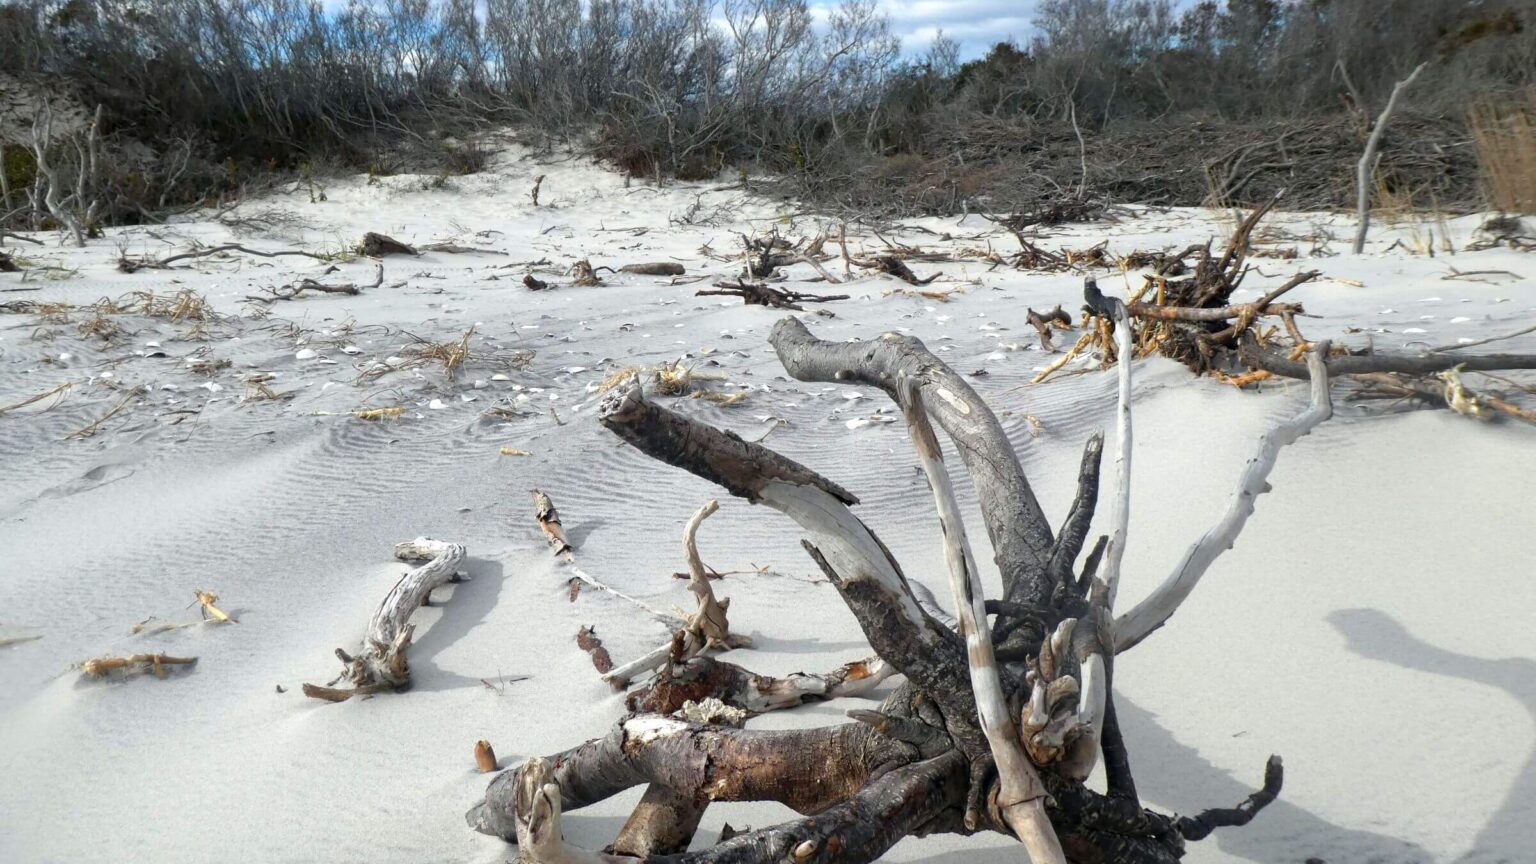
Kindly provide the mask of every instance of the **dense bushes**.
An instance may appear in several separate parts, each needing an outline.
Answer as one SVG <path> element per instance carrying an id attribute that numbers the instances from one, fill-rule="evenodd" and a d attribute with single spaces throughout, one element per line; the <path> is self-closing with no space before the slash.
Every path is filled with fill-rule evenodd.
<path id="1" fill-rule="evenodd" d="M 1478 204 L 1477 177 L 1465 112 L 1468 92 L 1488 97 L 1536 86 L 1536 14 L 1522 0 L 1232 0 L 1175 11 L 1169 0 L 1042 0 L 1033 39 L 961 65 L 955 44 L 941 38 L 918 59 L 905 60 L 873 0 L 848 0 L 821 14 L 796 0 L 358 0 L 341 5 L 313 0 L 0 0 L 0 73 L 63 90 L 84 106 L 104 105 L 108 144 L 139 141 L 153 149 L 120 172 L 152 196 L 137 208 L 114 206 L 113 219 L 138 218 L 166 201 L 192 200 L 234 184 L 229 179 L 329 162 L 370 170 L 474 171 L 485 157 L 473 144 L 477 130 L 510 124 L 534 141 L 582 146 L 639 177 L 697 179 L 734 166 L 774 171 L 788 192 L 863 209 L 938 211 L 1019 206 L 1031 198 L 1096 195 L 1179 204 L 1252 201 L 1289 184 L 1293 206 L 1341 206 L 1358 140 L 1394 82 L 1423 59 L 1434 64 L 1413 90 L 1383 159 L 1383 181 L 1456 207 Z"/>

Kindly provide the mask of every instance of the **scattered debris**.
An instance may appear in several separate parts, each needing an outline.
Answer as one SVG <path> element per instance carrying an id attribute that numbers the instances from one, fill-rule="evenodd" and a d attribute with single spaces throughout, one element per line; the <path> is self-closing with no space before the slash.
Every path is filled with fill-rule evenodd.
<path id="1" fill-rule="evenodd" d="M 534 515 L 543 533 L 556 555 L 570 556 L 575 549 L 566 539 L 559 513 L 549 496 L 536 487 L 531 492 L 534 508 Z"/>
<path id="2" fill-rule="evenodd" d="M 601 674 L 608 674 L 613 668 L 613 663 L 609 653 L 595 633 L 595 628 L 583 625 L 577 633 L 576 640 L 579 648 L 588 653 L 597 671 Z"/>

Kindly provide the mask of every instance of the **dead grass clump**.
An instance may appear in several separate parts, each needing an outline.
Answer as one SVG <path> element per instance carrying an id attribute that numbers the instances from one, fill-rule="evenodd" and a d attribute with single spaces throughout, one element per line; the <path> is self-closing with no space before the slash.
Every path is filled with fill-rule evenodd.
<path id="1" fill-rule="evenodd" d="M 100 301 L 98 308 L 104 303 L 110 304 L 109 314 L 134 314 L 173 321 L 212 321 L 218 317 L 204 296 L 187 287 L 169 295 L 162 295 L 149 291 L 135 291 L 115 301 Z"/>
<path id="2" fill-rule="evenodd" d="M 626 366 L 608 375 L 598 386 L 598 392 L 607 392 L 634 378 L 650 377 L 657 395 L 674 397 L 689 396 L 722 405 L 733 405 L 745 401 L 745 392 L 725 393 L 697 385 L 703 382 L 716 382 L 724 380 L 724 376 L 714 373 L 698 371 L 692 367 L 684 366 L 680 359 L 651 368 L 636 366 Z"/>
<path id="3" fill-rule="evenodd" d="M 113 319 L 98 312 L 94 312 L 91 316 L 80 322 L 77 328 L 78 333 L 81 338 L 98 338 L 106 343 L 110 343 L 122 333 L 122 327 Z"/>
<path id="4" fill-rule="evenodd" d="M 475 329 L 472 325 L 462 335 L 458 340 L 436 343 L 423 340 L 404 349 L 404 353 L 409 357 L 424 364 L 436 362 L 442 365 L 447 378 L 452 380 L 470 358 L 469 343 Z"/>
<path id="5" fill-rule="evenodd" d="M 1484 101 L 1474 105 L 1470 113 L 1470 124 L 1485 189 L 1490 207 L 1508 213 L 1536 214 L 1536 90 L 1531 90 L 1526 100 Z"/>

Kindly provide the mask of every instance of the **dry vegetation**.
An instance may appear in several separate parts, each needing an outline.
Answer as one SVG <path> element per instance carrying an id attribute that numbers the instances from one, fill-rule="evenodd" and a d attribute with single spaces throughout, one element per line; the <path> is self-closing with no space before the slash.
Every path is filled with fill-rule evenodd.
<path id="1" fill-rule="evenodd" d="M 843 0 L 818 28 L 804 0 L 666 3 L 501 0 L 337 5 L 288 0 L 227 4 L 166 0 L 148 17 L 112 0 L 3 0 L 0 4 L 0 74 L 59 103 L 52 129 L 0 133 L 0 228 L 65 229 L 86 237 L 102 224 L 153 221 L 192 204 L 213 204 L 258 232 L 272 227 L 235 211 L 246 196 L 288 177 L 318 200 L 326 164 L 380 176 L 409 170 L 441 176 L 482 170 L 489 159 L 484 130 L 512 125 L 533 143 L 578 145 L 636 176 L 658 182 L 764 169 L 777 179 L 750 182 L 752 192 L 772 189 L 865 213 L 1022 212 L 1089 206 L 1108 200 L 1161 204 L 1253 205 L 1287 187 L 1289 207 L 1343 207 L 1368 123 L 1407 68 L 1429 63 L 1383 140 L 1377 175 L 1392 192 L 1409 192 L 1454 212 L 1482 207 L 1485 199 L 1508 211 L 1529 208 L 1529 108 L 1536 71 L 1536 19 L 1520 0 L 1335 0 L 1326 4 L 1267 0 L 1179 5 L 1167 0 L 1045 0 L 1034 12 L 1035 36 L 962 64 L 956 42 L 940 38 L 918 56 L 904 60 L 887 20 L 872 0 Z M 1466 115 L 1469 92 L 1491 105 Z"/>

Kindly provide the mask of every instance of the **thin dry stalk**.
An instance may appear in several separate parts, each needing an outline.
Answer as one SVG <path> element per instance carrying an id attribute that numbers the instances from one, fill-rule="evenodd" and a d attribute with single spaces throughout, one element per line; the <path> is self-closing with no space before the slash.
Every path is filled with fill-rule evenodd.
<path id="1" fill-rule="evenodd" d="M 1536 92 L 1532 92 L 1528 106 L 1509 101 L 1502 103 L 1484 101 L 1474 106 L 1470 113 L 1470 126 L 1489 203 L 1493 208 L 1508 213 L 1536 213 Z"/>

